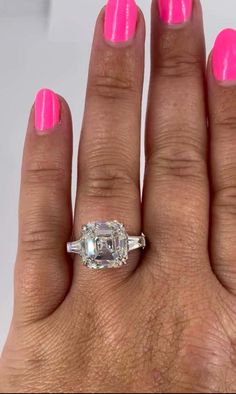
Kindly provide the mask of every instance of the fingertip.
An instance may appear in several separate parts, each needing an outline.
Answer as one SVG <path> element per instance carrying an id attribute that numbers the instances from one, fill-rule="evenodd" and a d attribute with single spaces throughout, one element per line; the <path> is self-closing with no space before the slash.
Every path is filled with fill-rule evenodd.
<path id="1" fill-rule="evenodd" d="M 114 47 L 128 47 L 134 45 L 135 42 L 142 40 L 145 35 L 145 19 L 143 13 L 134 0 L 124 0 L 118 4 L 115 10 L 113 6 L 109 1 L 101 10 L 97 18 L 94 37 L 94 47 L 99 42 L 101 42 L 107 46 Z"/>
<path id="2" fill-rule="evenodd" d="M 226 86 L 236 85 L 236 64 L 235 60 L 236 58 L 235 54 L 236 44 L 236 30 L 229 28 L 221 30 L 217 36 L 215 42 L 213 46 L 212 55 L 212 73 L 214 78 L 218 84 Z"/>
<path id="3" fill-rule="evenodd" d="M 72 117 L 70 107 L 68 103 L 64 97 L 47 88 L 43 88 L 36 93 L 34 102 L 31 108 L 28 123 L 28 132 L 33 133 L 40 136 L 45 136 L 49 134 L 53 134 L 54 132 L 65 131 L 69 134 L 71 134 L 72 126 Z"/>
<path id="4" fill-rule="evenodd" d="M 48 89 L 42 88 L 44 89 L 39 90 L 36 95 L 35 102 L 35 129 L 40 132 L 45 132 L 55 128 L 60 121 L 61 111 L 60 101 L 57 95 L 54 91 Z"/>
<path id="5" fill-rule="evenodd" d="M 188 0 L 176 1 L 173 8 L 173 2 L 169 1 L 153 0 L 151 10 L 152 16 L 156 22 L 157 19 L 159 23 L 165 28 L 175 30 L 186 28 L 190 25 L 198 24 L 202 21 L 203 17 L 202 8 L 200 0 Z"/>

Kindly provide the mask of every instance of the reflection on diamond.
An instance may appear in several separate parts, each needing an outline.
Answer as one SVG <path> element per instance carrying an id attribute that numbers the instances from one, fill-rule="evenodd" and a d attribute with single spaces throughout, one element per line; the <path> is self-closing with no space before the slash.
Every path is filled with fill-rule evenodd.
<path id="1" fill-rule="evenodd" d="M 122 224 L 115 221 L 113 222 L 98 222 L 90 223 L 84 227 L 81 242 L 81 253 L 84 264 L 91 268 L 113 268 L 118 267 L 126 263 L 128 256 L 128 236 Z"/>

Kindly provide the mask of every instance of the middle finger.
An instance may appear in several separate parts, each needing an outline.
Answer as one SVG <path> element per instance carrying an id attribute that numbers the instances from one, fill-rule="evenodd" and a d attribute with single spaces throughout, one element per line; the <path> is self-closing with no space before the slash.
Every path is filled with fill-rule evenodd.
<path id="1" fill-rule="evenodd" d="M 150 241 L 150 252 L 152 256 L 152 269 L 156 272 L 160 267 L 159 263 L 163 260 L 164 264 L 163 268 L 171 276 L 177 272 L 179 277 L 180 270 L 189 273 L 197 270 L 208 255 L 208 224 L 209 210 L 208 181 L 206 159 L 206 149 L 207 141 L 204 84 L 205 59 L 203 26 L 201 9 L 199 0 L 186 0 L 173 2 L 168 0 L 154 0 L 152 12 L 152 66 L 149 105 L 147 120 L 147 131 L 146 146 L 147 158 L 144 201 L 144 230 Z"/>

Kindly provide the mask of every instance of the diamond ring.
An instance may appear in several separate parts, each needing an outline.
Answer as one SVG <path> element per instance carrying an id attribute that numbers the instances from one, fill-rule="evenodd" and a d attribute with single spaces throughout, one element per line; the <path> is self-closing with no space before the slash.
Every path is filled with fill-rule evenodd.
<path id="1" fill-rule="evenodd" d="M 110 221 L 106 222 L 93 222 L 83 226 L 81 238 L 77 241 L 66 244 L 68 253 L 72 253 L 79 254 L 82 258 L 83 264 L 89 268 L 96 269 L 117 268 L 127 264 L 128 257 L 128 253 L 136 249 L 142 248 L 144 249 L 146 245 L 146 239 L 144 233 L 139 236 L 129 236 L 126 231 L 125 226 L 117 221 Z"/>

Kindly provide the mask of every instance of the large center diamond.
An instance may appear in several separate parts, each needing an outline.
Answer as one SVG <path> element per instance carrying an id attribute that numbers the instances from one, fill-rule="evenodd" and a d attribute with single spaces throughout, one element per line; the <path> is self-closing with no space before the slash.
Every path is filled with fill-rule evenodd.
<path id="1" fill-rule="evenodd" d="M 123 225 L 115 221 L 111 222 L 99 222 L 89 223 L 88 225 L 84 226 L 81 241 L 81 254 L 84 264 L 90 268 L 113 268 L 121 266 L 126 263 L 128 256 L 128 236 Z"/>

